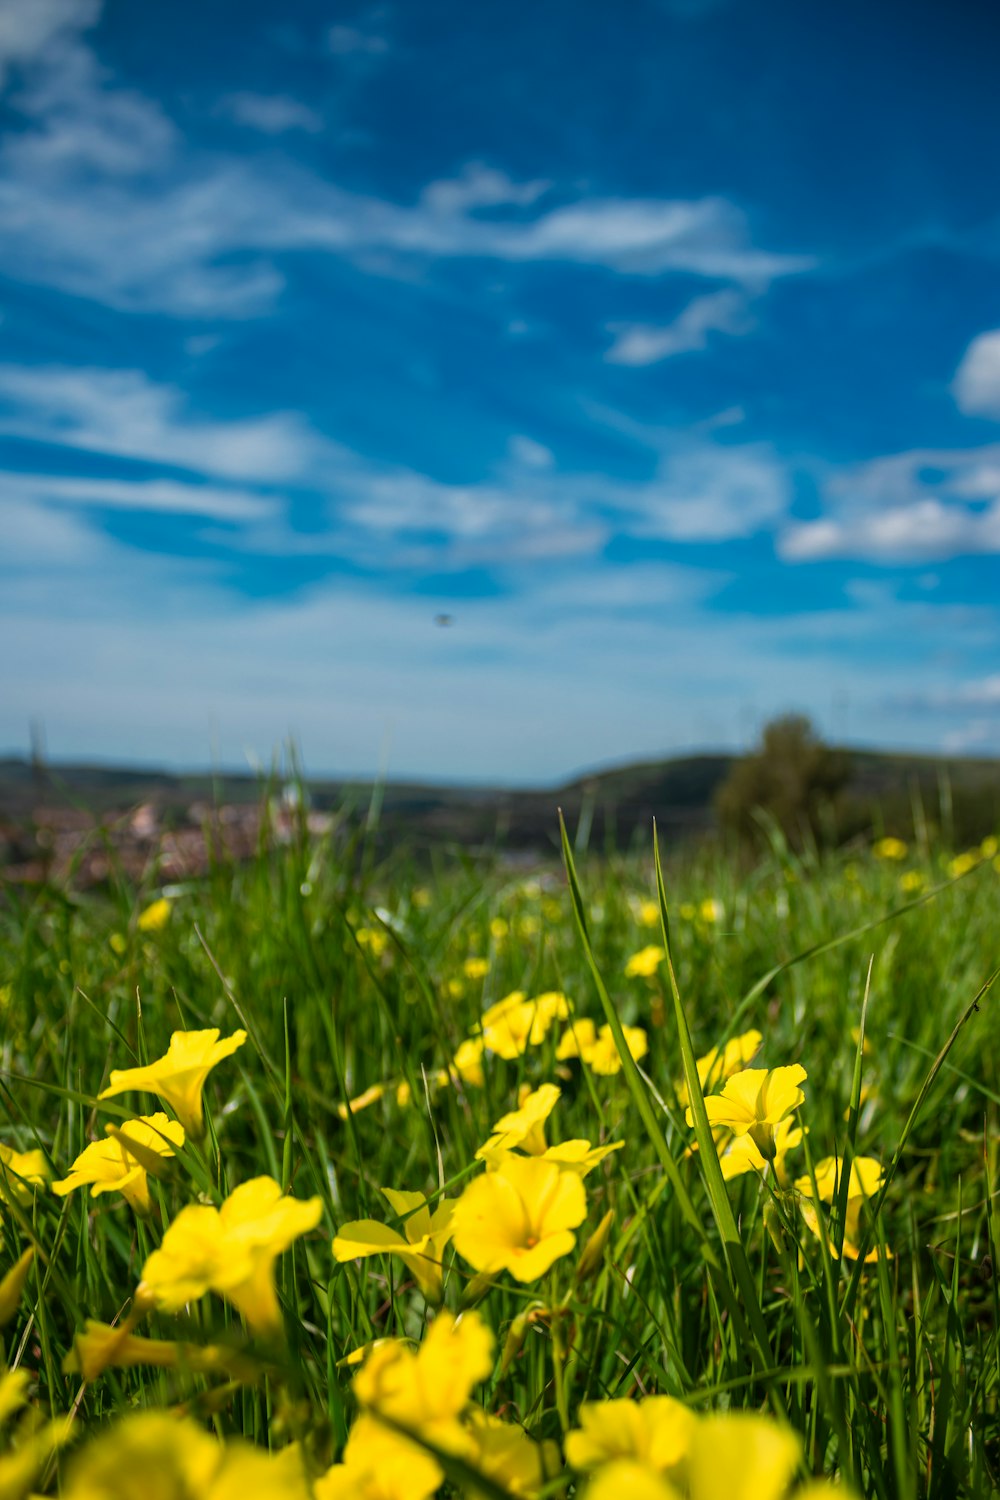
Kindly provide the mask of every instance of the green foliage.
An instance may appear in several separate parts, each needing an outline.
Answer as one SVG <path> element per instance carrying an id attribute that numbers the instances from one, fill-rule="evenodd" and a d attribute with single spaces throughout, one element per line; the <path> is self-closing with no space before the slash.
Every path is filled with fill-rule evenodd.
<path id="1" fill-rule="evenodd" d="M 95 1427 L 127 1407 L 184 1405 L 197 1417 L 275 1448 L 296 1436 L 319 1468 L 338 1452 L 355 1413 L 346 1356 L 374 1336 L 421 1337 L 430 1313 L 403 1265 L 386 1257 L 336 1264 L 330 1239 L 347 1221 L 371 1217 L 399 1226 L 378 1190 L 386 1186 L 454 1197 L 478 1168 L 473 1156 L 525 1084 L 560 1083 L 551 1138 L 626 1142 L 586 1179 L 589 1210 L 576 1253 L 607 1210 L 615 1215 L 604 1258 L 578 1279 L 570 1257 L 539 1287 L 500 1277 L 484 1288 L 449 1251 L 444 1298 L 452 1310 L 473 1296 L 506 1355 L 484 1387 L 483 1401 L 557 1443 L 583 1401 L 659 1390 L 703 1409 L 772 1410 L 802 1436 L 806 1472 L 839 1478 L 855 1495 L 890 1500 L 990 1494 L 1000 1481 L 997 1194 L 1000 1055 L 988 979 L 997 962 L 995 852 L 975 851 L 961 880 L 949 878 L 946 855 L 926 847 L 895 861 L 773 846 L 749 876 L 713 851 L 692 851 L 662 866 L 663 926 L 653 856 L 602 861 L 565 849 L 572 880 L 555 864 L 522 874 L 440 857 L 420 869 L 399 849 L 382 862 L 338 833 L 310 840 L 304 821 L 239 868 L 220 861 L 205 880 L 172 890 L 166 923 L 139 925 L 160 890 L 117 883 L 103 893 L 9 890 L 0 906 L 0 1142 L 21 1152 L 41 1148 L 59 1178 L 85 1144 L 130 1112 L 126 1098 L 96 1102 L 110 1072 L 161 1056 L 174 1028 L 246 1028 L 248 1043 L 211 1073 L 205 1095 L 209 1132 L 153 1184 L 155 1214 L 139 1221 L 119 1197 L 39 1194 L 5 1207 L 0 1276 L 33 1244 L 37 1254 L 19 1312 L 5 1330 L 7 1364 L 29 1371 L 37 1404 Z M 323 1204 L 323 1224 L 281 1257 L 277 1280 L 289 1338 L 259 1380 L 226 1382 L 188 1369 L 120 1368 L 86 1384 L 61 1361 L 87 1317 L 111 1322 L 128 1309 L 146 1257 L 186 1203 L 219 1202 L 234 1186 L 262 1173 Z M 790 1171 L 799 1180 L 830 1154 L 874 1157 L 886 1171 L 886 1188 L 863 1218 L 868 1247 L 893 1253 L 867 1265 L 833 1254 L 843 1237 L 843 1205 L 832 1205 L 828 1238 L 809 1232 L 794 1188 L 749 1174 L 723 1184 L 700 1110 L 690 1130 L 676 1093 L 698 1056 L 750 1026 L 764 1033 L 759 1066 L 805 1065 L 804 1137 Z M 485 1008 L 513 990 L 566 992 L 578 1015 L 647 1030 L 649 1055 L 609 1077 L 556 1058 L 558 1027 L 516 1059 L 486 1056 L 482 1087 L 439 1081 Z M 140 1332 L 258 1353 L 229 1305 L 210 1295 L 179 1315 L 154 1314 Z M 654 943 L 670 953 L 651 978 L 625 976 L 628 957 Z M 820 748 L 802 726 L 771 737 L 810 766 Z M 386 1091 L 344 1120 L 337 1107 L 380 1084 Z M 62 1459 L 36 1488 L 52 1493 Z M 836 785 L 814 770 L 805 785 Z"/>
<path id="2" fill-rule="evenodd" d="M 791 715 L 776 719 L 765 727 L 758 750 L 734 763 L 716 794 L 715 807 L 722 829 L 744 841 L 763 843 L 775 827 L 795 849 L 831 830 L 834 802 L 849 778 L 849 763 L 845 755 L 824 745 L 807 718 Z"/>

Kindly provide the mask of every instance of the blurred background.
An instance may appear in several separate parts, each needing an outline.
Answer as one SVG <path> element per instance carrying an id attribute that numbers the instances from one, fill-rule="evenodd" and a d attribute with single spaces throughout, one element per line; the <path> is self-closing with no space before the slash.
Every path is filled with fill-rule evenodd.
<path id="1" fill-rule="evenodd" d="M 384 3 L 0 0 L 0 642 L 0 753 L 48 760 L 173 769 L 264 765 L 291 734 L 311 774 L 535 787 L 610 763 L 746 749 L 775 716 L 797 710 L 835 745 L 990 758 L 1000 750 L 1000 221 L 997 198 L 996 18 L 980 5 L 693 0 Z"/>

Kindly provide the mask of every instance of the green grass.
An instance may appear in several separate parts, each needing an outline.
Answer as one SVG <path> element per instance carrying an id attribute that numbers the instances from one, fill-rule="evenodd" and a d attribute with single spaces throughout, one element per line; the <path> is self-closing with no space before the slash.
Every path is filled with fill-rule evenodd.
<path id="1" fill-rule="evenodd" d="M 444 1303 L 454 1310 L 473 1297 L 498 1340 L 498 1361 L 481 1399 L 537 1436 L 559 1440 L 583 1401 L 661 1391 L 698 1408 L 767 1410 L 802 1434 L 804 1470 L 885 1500 L 992 1493 L 1000 1475 L 996 1186 L 1000 1073 L 996 1000 L 987 987 L 997 963 L 1000 876 L 989 857 L 953 881 L 943 854 L 925 848 L 898 865 L 864 856 L 796 857 L 781 846 L 750 872 L 709 849 L 665 860 L 661 891 L 672 957 L 652 979 L 625 978 L 625 961 L 642 946 L 663 943 L 660 913 L 639 908 L 658 899 L 653 855 L 608 863 L 580 851 L 526 879 L 442 854 L 420 869 L 402 852 L 379 864 L 361 847 L 302 836 L 173 894 L 170 920 L 160 932 L 141 932 L 137 915 L 160 892 L 119 883 L 102 895 L 8 890 L 0 906 L 0 1141 L 19 1150 L 42 1148 L 57 1178 L 108 1123 L 159 1107 L 149 1094 L 95 1103 L 110 1071 L 161 1056 L 175 1028 L 246 1028 L 248 1044 L 211 1074 L 205 1093 L 210 1128 L 153 1187 L 155 1215 L 140 1221 L 118 1196 L 51 1195 L 4 1206 L 3 1272 L 31 1242 L 38 1254 L 17 1316 L 5 1329 L 7 1364 L 31 1371 L 36 1405 L 95 1428 L 127 1408 L 185 1405 L 208 1423 L 274 1448 L 300 1437 L 317 1471 L 335 1457 L 354 1415 L 346 1355 L 375 1336 L 420 1337 L 429 1313 L 398 1259 L 335 1263 L 330 1240 L 340 1224 L 365 1216 L 396 1223 L 378 1189 L 385 1186 L 456 1195 L 479 1167 L 473 1156 L 524 1084 L 561 1083 L 549 1138 L 625 1141 L 586 1181 L 589 1210 L 575 1250 L 535 1285 L 498 1275 L 484 1292 L 470 1266 L 448 1251 Z M 236 1185 L 262 1173 L 323 1204 L 323 1222 L 277 1263 L 288 1337 L 256 1381 L 232 1382 L 183 1370 L 115 1369 L 89 1384 L 61 1364 L 86 1317 L 112 1321 L 126 1312 L 146 1257 L 185 1203 L 220 1200 Z M 863 1218 L 867 1248 L 887 1251 L 868 1265 L 835 1256 L 844 1233 L 842 1194 L 820 1239 L 805 1226 L 794 1193 L 750 1174 L 724 1184 L 701 1109 L 688 1129 L 675 1090 L 708 1048 L 751 1026 L 764 1033 L 758 1066 L 805 1065 L 804 1142 L 789 1158 L 791 1179 L 807 1176 L 824 1156 L 875 1156 L 888 1176 Z M 565 992 L 578 1015 L 647 1028 L 649 1055 L 611 1077 L 554 1059 L 560 1026 L 516 1060 L 486 1057 L 483 1088 L 436 1087 L 435 1079 L 487 1006 L 512 990 Z M 153 1315 L 140 1330 L 162 1338 L 247 1343 L 237 1314 L 210 1295 L 179 1316 Z M 608 1209 L 614 1228 L 595 1275 L 574 1279 L 580 1248 Z M 394 1089 L 343 1121 L 336 1106 L 375 1084 L 404 1082 L 413 1102 L 398 1104 Z M 473 955 L 489 960 L 485 979 L 467 979 L 462 964 Z M 925 877 L 922 891 L 900 888 L 904 871 Z M 62 1459 L 39 1481 L 56 1492 Z"/>

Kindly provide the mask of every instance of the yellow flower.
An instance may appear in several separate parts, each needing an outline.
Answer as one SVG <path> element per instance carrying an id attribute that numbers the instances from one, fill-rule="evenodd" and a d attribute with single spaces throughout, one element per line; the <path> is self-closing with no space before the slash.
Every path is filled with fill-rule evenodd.
<path id="1" fill-rule="evenodd" d="M 747 1133 L 736 1137 L 726 1136 L 720 1151 L 720 1162 L 724 1179 L 729 1180 L 753 1170 L 762 1173 L 769 1163 L 758 1148 L 751 1134 Z M 786 1180 L 785 1156 L 802 1142 L 803 1130 L 792 1117 L 787 1117 L 774 1127 L 773 1155 L 771 1161 L 777 1181 L 783 1185 Z"/>
<path id="2" fill-rule="evenodd" d="M 14 1265 L 0 1280 L 0 1327 L 4 1326 L 13 1318 L 23 1293 L 35 1254 L 34 1247 L 30 1247 L 23 1252 Z"/>
<path id="3" fill-rule="evenodd" d="M 0 1495 L 5 1500 L 24 1500 L 33 1489 L 40 1472 L 55 1452 L 69 1438 L 72 1418 L 64 1418 L 41 1423 L 37 1410 L 30 1409 L 25 1412 L 12 1432 L 5 1433 L 0 1456 Z M 5 1424 L 27 1405 L 27 1389 L 31 1380 L 31 1374 L 24 1369 L 11 1372 L 0 1370 L 0 1423 Z"/>
<path id="4" fill-rule="evenodd" d="M 489 969 L 489 961 L 483 957 L 470 956 L 463 962 L 463 971 L 466 977 L 471 980 L 478 980 L 485 977 Z"/>
<path id="5" fill-rule="evenodd" d="M 641 900 L 638 904 L 637 915 L 640 925 L 647 927 L 654 927 L 658 925 L 660 920 L 660 910 L 658 902 L 650 900 Z"/>
<path id="6" fill-rule="evenodd" d="M 334 1465 L 314 1484 L 314 1500 L 428 1500 L 444 1479 L 443 1472 L 435 1459 L 416 1444 L 403 1439 L 372 1417 L 362 1415 L 355 1422 L 349 1434 L 341 1462 Z"/>
<path id="7" fill-rule="evenodd" d="M 566 1440 L 566 1456 L 572 1468 L 589 1472 L 615 1459 L 629 1459 L 662 1475 L 677 1475 L 686 1461 L 697 1419 L 687 1407 L 671 1397 L 655 1396 L 640 1400 L 616 1399 L 582 1404 L 579 1411 L 580 1429 L 569 1433 Z"/>
<path id="8" fill-rule="evenodd" d="M 30 1202 L 35 1188 L 47 1186 L 50 1173 L 44 1153 L 39 1149 L 33 1149 L 26 1152 L 20 1152 L 0 1143 L 0 1199 L 23 1204 Z"/>
<path id="9" fill-rule="evenodd" d="M 596 1074 L 610 1076 L 620 1072 L 622 1063 L 610 1026 L 604 1023 L 598 1030 L 590 1018 L 573 1020 L 560 1040 L 556 1055 L 559 1061 L 578 1056 Z M 624 1026 L 623 1031 L 628 1049 L 634 1059 L 638 1060 L 645 1056 L 648 1050 L 647 1034 L 642 1028 Z"/>
<path id="10" fill-rule="evenodd" d="M 956 856 L 949 861 L 946 867 L 949 878 L 956 879 L 966 874 L 979 863 L 981 857 L 978 849 L 964 852 Z"/>
<path id="11" fill-rule="evenodd" d="M 781 1500 L 791 1483 L 800 1458 L 800 1440 L 791 1430 L 766 1417 L 747 1412 L 711 1414 L 698 1420 L 694 1433 L 688 1463 L 688 1475 L 692 1500 L 713 1500 L 722 1494 L 729 1500 Z"/>
<path id="12" fill-rule="evenodd" d="M 514 991 L 491 1007 L 483 1014 L 481 1022 L 483 1039 L 486 1049 L 505 1059 L 513 1059 L 523 1054 L 528 1045 L 538 1045 L 546 1036 L 554 1020 L 567 1018 L 570 1005 L 562 992 L 546 992 L 528 1000 L 522 991 Z"/>
<path id="13" fill-rule="evenodd" d="M 478 1271 L 492 1273 L 507 1269 L 519 1281 L 533 1281 L 545 1273 L 557 1259 L 569 1253 L 576 1243 L 573 1231 L 586 1216 L 586 1195 L 579 1174 L 561 1171 L 553 1162 L 508 1153 L 496 1162 L 496 1169 L 468 1184 L 455 1206 L 452 1223 L 453 1240 L 457 1251 Z"/>
<path id="14" fill-rule="evenodd" d="M 486 1162 L 488 1170 L 494 1171 L 503 1166 L 512 1151 L 518 1149 L 541 1160 L 553 1162 L 562 1169 L 574 1171 L 581 1177 L 585 1176 L 609 1154 L 623 1146 L 623 1142 L 593 1148 L 589 1140 L 574 1139 L 549 1147 L 545 1139 L 544 1124 L 559 1098 L 562 1091 L 555 1085 L 547 1084 L 532 1092 L 528 1086 L 522 1086 L 519 1109 L 501 1118 L 494 1127 L 494 1135 L 475 1155 Z"/>
<path id="15" fill-rule="evenodd" d="M 335 1108 L 340 1119 L 346 1120 L 350 1114 L 358 1113 L 379 1100 L 389 1091 L 391 1085 L 386 1083 L 377 1083 L 372 1085 L 357 1096 L 346 1102 L 338 1102 Z M 397 1102 L 410 1102 L 408 1098 Z"/>
<path id="16" fill-rule="evenodd" d="M 202 1093 L 207 1075 L 219 1062 L 233 1054 L 246 1041 L 246 1031 L 239 1030 L 220 1042 L 218 1028 L 206 1030 L 173 1032 L 166 1056 L 147 1066 L 112 1071 L 109 1084 L 98 1097 L 103 1100 L 131 1089 L 155 1093 L 172 1108 L 188 1134 L 196 1139 L 204 1130 Z"/>
<path id="17" fill-rule="evenodd" d="M 717 1047 L 712 1048 L 696 1062 L 698 1076 L 703 1091 L 708 1091 L 745 1067 L 759 1049 L 762 1039 L 760 1031 L 752 1029 L 725 1042 L 721 1050 Z M 686 1082 L 678 1084 L 676 1090 L 679 1101 L 683 1106 L 690 1102 Z"/>
<path id="18" fill-rule="evenodd" d="M 493 1367 L 494 1337 L 476 1311 L 467 1312 L 457 1321 L 449 1312 L 440 1311 L 416 1352 L 399 1340 L 385 1340 L 374 1346 L 352 1383 L 356 1398 L 372 1417 L 380 1417 L 450 1453 L 461 1454 L 471 1451 L 470 1437 L 459 1420 L 468 1404 L 474 1386 L 488 1377 Z M 437 1483 L 443 1478 L 439 1469 Z"/>
<path id="19" fill-rule="evenodd" d="M 449 1071 L 452 1083 L 460 1082 L 478 1088 L 484 1087 L 485 1080 L 482 1063 L 485 1042 L 483 1036 L 466 1039 L 461 1044 L 454 1055 Z"/>
<path id="20" fill-rule="evenodd" d="M 923 872 L 914 870 L 904 872 L 900 877 L 899 884 L 901 892 L 908 894 L 916 894 L 923 890 L 927 883 L 927 877 Z"/>
<path id="21" fill-rule="evenodd" d="M 412 897 L 413 905 L 420 910 L 427 909 L 431 904 L 432 898 L 430 890 L 425 887 L 419 887 L 413 890 Z"/>
<path id="22" fill-rule="evenodd" d="M 721 1095 L 711 1095 L 704 1099 L 710 1125 L 724 1128 L 737 1137 L 749 1134 L 764 1160 L 773 1161 L 775 1154 L 775 1127 L 803 1103 L 804 1095 L 799 1085 L 807 1076 L 806 1071 L 800 1064 L 773 1069 L 747 1069 L 733 1074 L 727 1081 Z M 689 1105 L 686 1115 L 688 1125 L 693 1126 L 693 1116 Z"/>
<path id="23" fill-rule="evenodd" d="M 631 1500 L 681 1500 L 681 1493 L 671 1484 L 647 1466 L 630 1459 L 616 1459 L 601 1467 L 587 1486 L 586 1500 L 621 1500 L 624 1496 Z"/>
<path id="24" fill-rule="evenodd" d="M 800 1441 L 791 1430 L 755 1413 L 735 1412 L 692 1418 L 688 1451 L 684 1465 L 686 1472 L 682 1490 L 690 1500 L 783 1500 L 792 1482 L 801 1455 Z M 588 1500 L 616 1500 L 627 1495 L 630 1500 L 679 1500 L 681 1491 L 669 1473 L 665 1478 L 648 1464 L 628 1458 L 618 1458 L 598 1469 L 587 1490 Z M 793 1500 L 820 1500 L 820 1496 L 844 1494 L 834 1487 L 816 1483 L 798 1491 Z"/>
<path id="25" fill-rule="evenodd" d="M 0 1424 L 6 1423 L 13 1414 L 27 1404 L 27 1391 L 32 1379 L 31 1373 L 23 1368 L 15 1371 L 0 1371 Z"/>
<path id="26" fill-rule="evenodd" d="M 319 1196 L 303 1202 L 282 1194 L 278 1183 L 263 1175 L 236 1188 L 219 1208 L 194 1204 L 183 1209 L 166 1231 L 161 1247 L 146 1259 L 136 1300 L 173 1313 L 211 1290 L 231 1301 L 255 1333 L 274 1333 L 282 1326 L 274 1279 L 274 1260 L 299 1236 L 317 1226 L 323 1209 Z"/>
<path id="27" fill-rule="evenodd" d="M 335 1259 L 340 1263 L 377 1254 L 396 1254 L 406 1265 L 427 1301 L 439 1304 L 442 1296 L 442 1258 L 451 1234 L 452 1200 L 442 1200 L 431 1212 L 424 1194 L 383 1188 L 382 1192 L 398 1217 L 406 1216 L 403 1225 L 404 1234 L 374 1220 L 353 1221 L 344 1225 L 333 1240 L 332 1248 Z"/>
<path id="28" fill-rule="evenodd" d="M 193 1420 L 158 1411 L 131 1413 L 85 1446 L 72 1460 L 61 1494 L 64 1500 L 246 1500 L 308 1500 L 309 1492 L 300 1451 L 293 1445 L 274 1456 L 237 1438 L 221 1444 Z"/>
<path id="29" fill-rule="evenodd" d="M 851 1259 L 857 1260 L 862 1229 L 861 1216 L 866 1203 L 880 1190 L 884 1176 L 881 1164 L 874 1158 L 859 1155 L 852 1162 L 845 1216 L 843 1254 Z M 826 1157 L 815 1166 L 816 1184 L 820 1201 L 831 1205 L 837 1197 L 842 1164 L 838 1157 Z M 818 1239 L 822 1233 L 816 1208 L 811 1202 L 800 1202 L 800 1209 L 808 1227 Z M 796 1179 L 795 1187 L 806 1200 L 812 1199 L 812 1183 L 809 1175 Z M 878 1245 L 865 1256 L 865 1263 L 877 1261 L 879 1254 Z M 836 1248 L 829 1236 L 831 1254 L 836 1256 Z"/>
<path id="30" fill-rule="evenodd" d="M 625 966 L 625 977 L 651 977 L 655 975 L 666 955 L 664 949 L 655 945 L 648 945 L 630 957 Z"/>
<path id="31" fill-rule="evenodd" d="M 91 1185 L 91 1196 L 95 1197 L 105 1192 L 120 1191 L 136 1212 L 146 1215 L 151 1209 L 147 1172 L 153 1169 L 152 1158 L 165 1158 L 175 1155 L 175 1148 L 183 1145 L 185 1138 L 183 1127 L 161 1112 L 127 1122 L 119 1128 L 107 1127 L 111 1139 L 89 1144 L 71 1166 L 67 1177 L 52 1184 L 53 1192 L 62 1197 L 82 1186 Z M 139 1149 L 137 1154 L 130 1150 L 131 1145 Z"/>
<path id="32" fill-rule="evenodd" d="M 161 931 L 168 921 L 171 913 L 171 901 L 165 897 L 160 897 L 143 910 L 139 916 L 137 923 L 138 930 L 145 933 Z"/>
<path id="33" fill-rule="evenodd" d="M 605 1251 L 609 1242 L 614 1220 L 614 1210 L 608 1210 L 585 1244 L 577 1264 L 576 1281 L 582 1282 L 597 1272 L 603 1260 Z"/>
<path id="34" fill-rule="evenodd" d="M 899 838 L 888 836 L 880 839 L 873 844 L 872 853 L 876 859 L 891 861 L 900 861 L 906 858 L 908 851 L 908 845 Z"/>
<path id="35" fill-rule="evenodd" d="M 512 1150 L 518 1148 L 531 1155 L 542 1155 L 546 1150 L 544 1123 L 554 1108 L 561 1094 L 560 1088 L 551 1084 L 543 1084 L 539 1089 L 523 1091 L 518 1110 L 504 1115 L 493 1127 L 494 1134 L 476 1154 L 477 1158 L 483 1158 L 487 1152 Z"/>
<path id="36" fill-rule="evenodd" d="M 526 1498 L 537 1495 L 547 1479 L 555 1476 L 559 1468 L 558 1446 L 552 1441 L 536 1442 L 518 1425 L 504 1421 L 475 1407 L 470 1414 L 468 1428 L 475 1447 L 468 1461 L 480 1473 L 513 1495 Z M 482 1492 L 471 1485 L 466 1493 L 478 1497 Z"/>
<path id="37" fill-rule="evenodd" d="M 724 914 L 724 909 L 722 903 L 716 899 L 710 897 L 702 900 L 698 907 L 698 914 L 702 921 L 708 924 L 713 924 L 721 920 Z"/>
<path id="38" fill-rule="evenodd" d="M 594 1147 L 587 1139 L 572 1139 L 550 1147 L 537 1160 L 554 1163 L 562 1170 L 575 1172 L 582 1179 L 610 1154 L 624 1147 L 625 1142 L 621 1141 Z"/>
<path id="39" fill-rule="evenodd" d="M 979 854 L 982 859 L 992 859 L 997 855 L 1000 850 L 1000 841 L 997 836 L 991 835 L 983 839 L 979 847 Z"/>
<path id="40" fill-rule="evenodd" d="M 257 1368 L 246 1356 L 231 1348 L 211 1345 L 206 1346 L 137 1336 L 132 1331 L 141 1312 L 114 1326 L 90 1319 L 86 1320 L 85 1331 L 75 1335 L 72 1348 L 63 1360 L 63 1373 L 80 1374 L 88 1383 L 97 1380 L 105 1369 L 144 1366 L 156 1368 L 182 1368 L 193 1372 L 212 1373 L 224 1372 L 234 1375 L 255 1373 Z"/>
<path id="41" fill-rule="evenodd" d="M 501 943 L 509 935 L 509 924 L 504 918 L 496 917 L 490 920 L 489 927 L 490 933 L 492 937 L 497 943 Z"/>
<path id="42" fill-rule="evenodd" d="M 380 958 L 386 951 L 389 941 L 386 931 L 382 927 L 376 928 L 363 927 L 356 930 L 355 937 L 360 947 L 369 952 L 373 958 Z"/>

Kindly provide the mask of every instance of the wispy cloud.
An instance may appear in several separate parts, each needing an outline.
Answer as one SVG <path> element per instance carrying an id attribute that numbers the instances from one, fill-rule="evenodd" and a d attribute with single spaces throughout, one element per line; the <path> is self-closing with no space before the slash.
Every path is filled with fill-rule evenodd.
<path id="1" fill-rule="evenodd" d="M 959 408 L 967 414 L 1000 419 L 1000 329 L 983 333 L 973 340 L 966 351 L 953 381 L 953 392 Z"/>
<path id="2" fill-rule="evenodd" d="M 755 325 L 748 312 L 746 297 L 739 291 L 729 289 L 696 298 L 669 324 L 664 326 L 630 323 L 609 323 L 608 328 L 617 338 L 604 357 L 610 363 L 631 366 L 645 366 L 682 354 L 704 350 L 708 345 L 710 334 L 715 333 L 737 336 L 750 332 Z"/>
<path id="3" fill-rule="evenodd" d="M 323 119 L 318 113 L 299 100 L 287 95 L 267 95 L 248 92 L 239 92 L 227 96 L 221 101 L 218 110 L 239 124 L 269 136 L 275 136 L 298 130 L 314 134 L 323 131 Z"/>
<path id="4" fill-rule="evenodd" d="M 273 514 L 275 502 L 257 492 L 164 480 L 125 480 L 106 478 L 85 478 L 35 473 L 0 473 L 0 493 L 5 509 L 16 502 L 28 508 L 32 506 L 88 507 L 103 510 L 167 514 L 206 518 L 231 523 L 265 521 Z"/>
<path id="5" fill-rule="evenodd" d="M 517 183 L 506 173 L 480 162 L 467 163 L 458 178 L 436 180 L 428 185 L 421 194 L 421 204 L 433 214 L 450 216 L 477 209 L 514 205 L 526 206 L 532 204 L 551 188 L 551 181 L 540 179 Z"/>
<path id="6" fill-rule="evenodd" d="M 986 676 L 926 691 L 904 700 L 912 706 L 943 711 L 975 709 L 1000 712 L 1000 674 L 995 673 Z"/>
<path id="7" fill-rule="evenodd" d="M 134 481 L 15 475 L 18 494 L 107 508 L 166 510 L 269 525 L 268 547 L 295 552 L 299 545 L 293 536 L 274 533 L 273 503 L 265 487 L 291 485 L 327 498 L 311 547 L 323 540 L 361 563 L 378 568 L 453 568 L 500 565 L 517 560 L 598 554 L 614 535 L 713 544 L 773 529 L 787 513 L 790 491 L 785 467 L 766 444 L 728 444 L 675 430 L 644 432 L 639 441 L 652 450 L 656 469 L 648 480 L 626 480 L 599 473 L 557 469 L 553 453 L 531 436 L 511 434 L 506 454 L 490 475 L 465 483 L 446 482 L 406 466 L 383 463 L 336 443 L 316 431 L 301 412 L 268 412 L 226 422 L 192 414 L 181 390 L 151 381 L 142 371 L 58 366 L 0 365 L 0 433 L 112 460 L 131 459 L 157 470 Z M 239 491 L 162 479 L 163 468 L 243 485 Z M 253 525 L 243 545 L 265 545 Z"/>
<path id="8" fill-rule="evenodd" d="M 30 0 L 29 4 L 20 0 L 0 0 L 0 89 L 5 85 L 10 69 L 33 62 L 51 50 L 55 43 L 88 28 L 96 21 L 101 9 L 101 0 Z"/>
<path id="9" fill-rule="evenodd" d="M 763 250 L 754 244 L 745 212 L 718 196 L 687 200 L 573 196 L 540 178 L 518 183 L 490 163 L 472 162 L 454 179 L 432 181 L 413 203 L 395 202 L 342 188 L 293 162 L 220 155 L 190 147 L 158 102 L 114 83 L 79 34 L 96 7 L 40 0 L 45 24 L 13 26 L 7 52 L 25 60 L 26 82 L 11 102 L 21 113 L 21 129 L 7 131 L 0 154 L 0 267 L 9 275 L 125 308 L 218 318 L 255 316 L 272 304 L 284 283 L 276 258 L 285 252 L 309 250 L 351 259 L 376 275 L 416 260 L 471 258 L 526 264 L 561 262 L 643 276 L 682 273 L 756 289 L 812 266 L 812 258 Z M 246 92 L 230 95 L 225 106 L 234 117 L 268 135 L 315 129 L 317 117 L 294 98 Z M 375 45 L 375 35 L 335 26 L 341 50 Z M 697 337 L 690 323 L 674 337 Z"/>
<path id="10" fill-rule="evenodd" d="M 375 773 L 387 735 L 391 737 L 390 768 L 394 773 L 535 782 L 565 776 L 573 767 L 738 741 L 748 707 L 761 720 L 793 702 L 826 727 L 833 692 L 848 693 L 868 736 L 926 745 L 933 736 L 923 719 L 886 703 L 886 660 L 871 644 L 907 635 L 911 655 L 893 670 L 898 683 L 916 688 L 944 631 L 959 652 L 983 627 L 958 612 L 881 602 L 851 611 L 763 619 L 713 614 L 702 602 L 718 581 L 672 565 L 594 568 L 585 562 L 546 568 L 526 588 L 524 571 L 511 573 L 511 588 L 500 597 L 457 600 L 386 592 L 363 582 L 318 586 L 289 599 L 225 603 L 213 571 L 129 551 L 113 540 L 94 536 L 78 588 L 67 571 L 54 600 L 51 568 L 42 555 L 14 588 L 0 590 L 0 636 L 11 644 L 0 711 L 0 744 L 21 744 L 31 717 L 43 716 L 53 755 L 99 754 L 188 765 L 204 762 L 211 745 L 222 763 L 238 763 L 246 746 L 266 761 L 283 732 L 299 735 L 309 767 Z M 452 631 L 435 631 L 432 615 L 442 602 L 456 615 Z M 64 516 L 66 569 L 73 569 L 73 514 Z M 600 713 L 579 681 L 600 683 Z"/>
<path id="11" fill-rule="evenodd" d="M 959 754 L 996 752 L 1000 747 L 1000 673 L 958 682 L 939 683 L 907 694 L 897 695 L 896 701 L 902 712 L 915 716 L 943 720 L 947 723 L 941 743 L 945 752 Z"/>
<path id="12" fill-rule="evenodd" d="M 508 440 L 508 451 L 514 463 L 535 470 L 548 470 L 555 466 L 555 457 L 550 449 L 536 440 L 524 434 L 515 434 Z"/>
<path id="13" fill-rule="evenodd" d="M 319 438 L 298 414 L 281 412 L 227 423 L 189 416 L 181 391 L 153 383 L 142 371 L 68 367 L 0 365 L 0 431 L 46 444 L 118 458 L 129 458 L 229 479 L 279 482 L 302 477 L 335 448 Z"/>
<path id="14" fill-rule="evenodd" d="M 818 519 L 789 526 L 780 538 L 779 551 L 788 562 L 806 562 L 832 558 L 856 558 L 888 563 L 914 564 L 966 555 L 1000 552 L 1000 444 L 969 450 L 914 450 L 877 459 L 845 470 L 829 480 L 824 493 L 826 514 Z"/>

